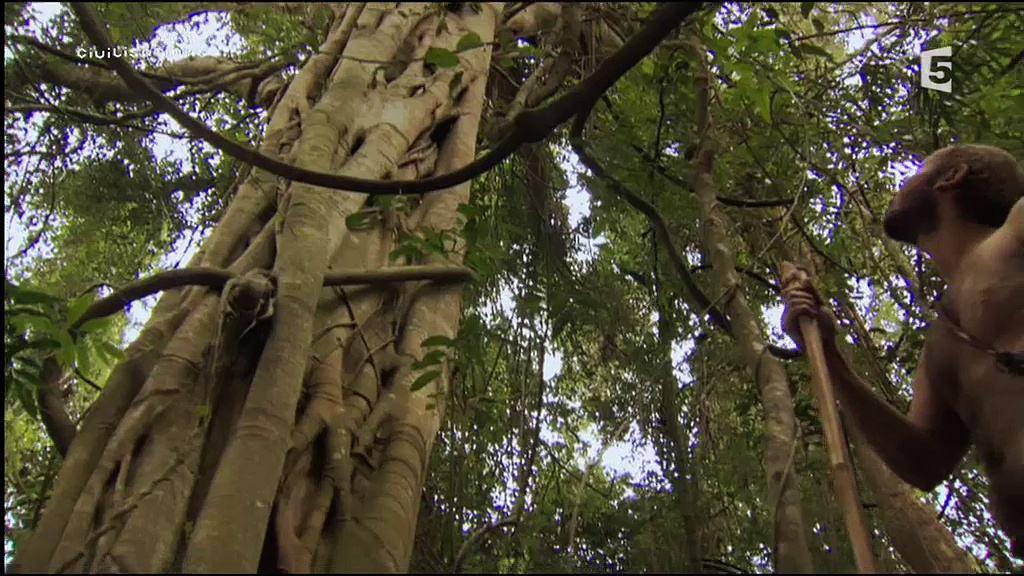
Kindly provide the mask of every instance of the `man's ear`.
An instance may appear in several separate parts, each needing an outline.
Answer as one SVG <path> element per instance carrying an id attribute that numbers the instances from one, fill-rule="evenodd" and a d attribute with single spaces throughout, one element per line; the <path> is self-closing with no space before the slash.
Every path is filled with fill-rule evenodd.
<path id="1" fill-rule="evenodd" d="M 943 192 L 948 192 L 960 188 L 969 171 L 969 165 L 961 163 L 948 168 L 936 183 L 934 187 L 936 191 Z"/>

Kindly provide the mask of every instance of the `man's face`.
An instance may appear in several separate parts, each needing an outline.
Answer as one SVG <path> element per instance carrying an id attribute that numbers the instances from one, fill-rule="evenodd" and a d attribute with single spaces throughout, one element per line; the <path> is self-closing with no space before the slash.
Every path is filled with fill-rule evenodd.
<path id="1" fill-rule="evenodd" d="M 939 176 L 929 165 L 929 159 L 926 159 L 919 171 L 905 181 L 886 211 L 883 220 L 883 227 L 886 235 L 897 241 L 915 244 L 920 235 L 932 232 L 938 227 L 938 216 L 936 198 L 933 188 Z"/>

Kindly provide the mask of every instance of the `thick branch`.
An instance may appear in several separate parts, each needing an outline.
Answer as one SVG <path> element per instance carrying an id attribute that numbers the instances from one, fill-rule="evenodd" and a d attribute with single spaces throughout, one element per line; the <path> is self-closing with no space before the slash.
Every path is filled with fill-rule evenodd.
<path id="1" fill-rule="evenodd" d="M 40 385 L 36 392 L 36 399 L 39 406 L 40 418 L 48 435 L 53 442 L 56 449 L 62 458 L 66 456 L 69 448 L 77 433 L 77 427 L 67 412 L 59 391 L 59 382 L 65 372 L 51 355 L 44 360 L 42 377 Z"/>
<path id="2" fill-rule="evenodd" d="M 197 285 L 219 290 L 236 275 L 226 270 L 215 268 L 193 267 L 164 271 L 134 282 L 91 304 L 70 329 L 75 330 L 88 321 L 115 313 L 132 302 L 163 291 L 190 285 Z M 471 269 L 459 266 L 402 266 L 378 269 L 333 271 L 325 274 L 323 286 L 374 284 L 415 281 L 456 282 L 473 280 L 474 275 Z"/>
<path id="3" fill-rule="evenodd" d="M 331 189 L 345 190 L 374 195 L 419 194 L 450 188 L 483 174 L 504 160 L 522 144 L 542 141 L 555 129 L 582 109 L 587 109 L 624 74 L 649 53 L 686 18 L 700 9 L 704 3 L 700 2 L 661 3 L 649 16 L 643 27 L 626 42 L 621 49 L 602 62 L 598 69 L 562 96 L 543 108 L 524 110 L 513 119 L 510 132 L 488 153 L 458 170 L 443 175 L 420 180 L 392 181 L 369 180 L 306 170 L 269 157 L 233 141 L 211 129 L 185 112 L 161 92 L 149 84 L 129 63 L 119 58 L 111 58 L 108 63 L 120 74 L 127 85 L 149 99 L 157 109 L 169 115 L 195 137 L 204 140 L 227 155 L 286 179 Z M 73 1 L 70 5 L 90 40 L 101 49 L 111 50 L 113 46 L 109 36 L 91 8 L 85 3 Z"/>

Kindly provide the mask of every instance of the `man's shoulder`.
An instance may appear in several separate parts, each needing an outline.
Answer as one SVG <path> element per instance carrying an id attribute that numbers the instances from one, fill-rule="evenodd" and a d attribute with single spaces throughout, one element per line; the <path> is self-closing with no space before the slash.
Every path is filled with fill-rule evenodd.
<path id="1" fill-rule="evenodd" d="M 1024 197 L 1021 197 L 1014 205 L 1011 209 L 1001 231 L 1020 245 L 1024 246 Z"/>
<path id="2" fill-rule="evenodd" d="M 984 258 L 993 258 L 1004 262 L 1008 259 L 1019 261 L 1024 258 L 1024 196 L 1014 204 L 1002 226 L 994 231 L 979 247 L 978 256 Z"/>
<path id="3" fill-rule="evenodd" d="M 1008 215 L 1006 223 L 1002 224 L 1002 228 L 1006 229 L 1009 234 L 1022 244 L 1024 244 L 1024 197 L 1021 197 L 1010 211 L 1010 215 Z"/>

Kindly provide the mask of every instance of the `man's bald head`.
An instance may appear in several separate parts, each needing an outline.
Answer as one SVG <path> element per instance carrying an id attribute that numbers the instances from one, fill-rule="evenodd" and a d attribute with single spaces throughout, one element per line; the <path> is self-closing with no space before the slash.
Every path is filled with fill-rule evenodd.
<path id="1" fill-rule="evenodd" d="M 884 225 L 886 234 L 899 241 L 915 244 L 919 235 L 934 232 L 939 224 L 938 204 L 942 201 L 951 202 L 959 216 L 964 221 L 994 228 L 1002 226 L 1014 203 L 1024 195 L 1024 170 L 1013 156 L 1004 150 L 992 146 L 972 144 L 956 144 L 939 150 L 927 157 L 919 171 L 905 182 L 885 214 Z"/>

